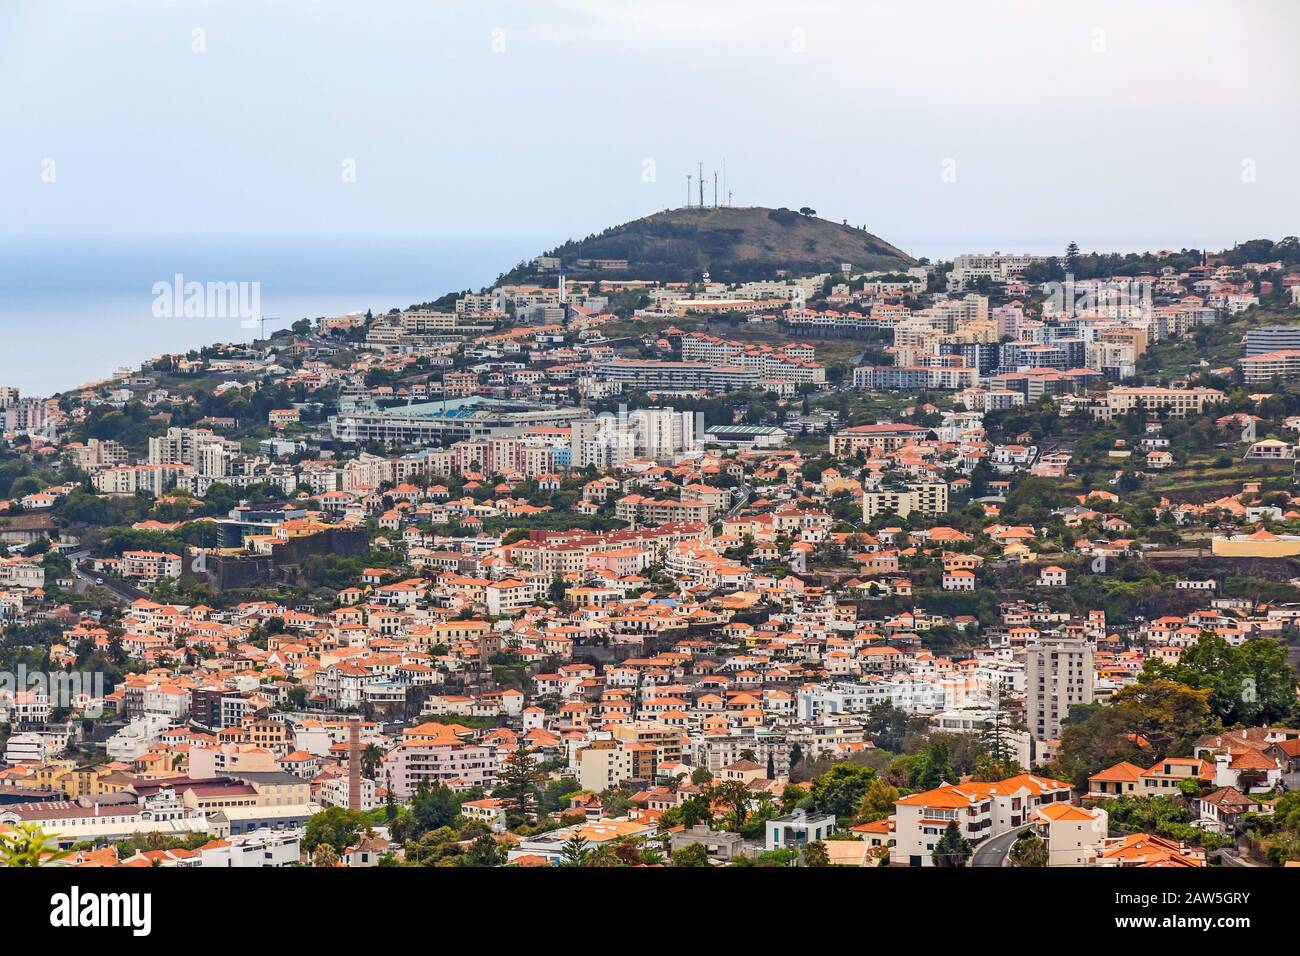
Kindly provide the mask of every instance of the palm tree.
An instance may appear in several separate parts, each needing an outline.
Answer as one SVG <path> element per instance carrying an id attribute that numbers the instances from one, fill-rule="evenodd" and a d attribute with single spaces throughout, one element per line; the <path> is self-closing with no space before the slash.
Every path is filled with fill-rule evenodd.
<path id="1" fill-rule="evenodd" d="M 361 765 L 362 773 L 366 778 L 376 779 L 378 767 L 385 754 L 382 748 L 375 744 L 370 744 L 361 751 Z"/>
<path id="2" fill-rule="evenodd" d="M 329 868 L 336 867 L 340 861 L 340 857 L 338 852 L 332 845 L 325 843 L 321 843 L 314 851 L 312 855 L 312 863 L 313 867 L 322 868 Z"/>
<path id="3" fill-rule="evenodd" d="M 808 867 L 830 867 L 829 855 L 825 843 L 821 841 L 814 841 L 809 843 L 804 847 L 803 856 L 804 865 Z"/>
<path id="4" fill-rule="evenodd" d="M 606 842 L 588 851 L 583 865 L 587 867 L 617 867 L 622 863 L 613 846 Z"/>
<path id="5" fill-rule="evenodd" d="M 51 865 L 71 854 L 72 850 L 60 850 L 54 836 L 46 834 L 39 825 L 19 823 L 12 827 L 9 833 L 0 832 L 0 865 L 12 867 L 37 867 Z"/>
<path id="6" fill-rule="evenodd" d="M 654 844 L 646 844 L 641 851 L 641 864 L 648 866 L 663 865 L 665 858 L 662 848 L 658 845 Z"/>
<path id="7" fill-rule="evenodd" d="M 1046 843 L 1031 831 L 1025 830 L 1013 845 L 1009 855 L 1012 863 L 1020 867 L 1042 867 L 1048 864 L 1048 853 Z"/>

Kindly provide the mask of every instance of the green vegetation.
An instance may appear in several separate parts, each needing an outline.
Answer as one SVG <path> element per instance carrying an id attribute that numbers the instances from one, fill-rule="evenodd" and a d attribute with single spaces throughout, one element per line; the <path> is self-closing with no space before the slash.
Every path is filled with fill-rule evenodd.
<path id="1" fill-rule="evenodd" d="M 302 848 L 310 854 L 319 846 L 328 845 L 339 853 L 357 842 L 358 838 L 369 830 L 370 819 L 363 813 L 336 806 L 326 809 L 316 814 L 308 821 L 302 841 Z"/>
<path id="2" fill-rule="evenodd" d="M 691 207 L 663 211 L 554 248 L 545 254 L 562 259 L 569 274 L 584 277 L 599 274 L 594 270 L 584 270 L 576 265 L 578 259 L 627 259 L 631 265 L 626 274 L 666 281 L 698 281 L 706 271 L 713 281 L 736 282 L 769 278 L 782 270 L 794 275 L 838 271 L 846 261 L 862 272 L 904 269 L 915 261 L 884 240 L 861 229 L 784 209 L 722 207 L 706 208 Z M 537 277 L 531 262 L 507 272 L 499 281 L 514 282 Z"/>
<path id="3" fill-rule="evenodd" d="M 6 832 L 0 832 L 0 866 L 11 867 L 39 867 L 55 865 L 62 859 L 70 855 L 71 850 L 60 850 L 54 837 L 45 833 L 39 826 L 34 824 L 19 823 L 9 828 Z"/>
<path id="4" fill-rule="evenodd" d="M 1296 671 L 1288 664 L 1286 647 L 1275 640 L 1259 637 L 1234 647 L 1223 638 L 1209 633 L 1202 633 L 1194 645 L 1184 650 L 1176 663 L 1171 664 L 1158 660 L 1147 660 L 1140 680 L 1147 684 L 1166 680 L 1209 691 L 1208 701 L 1211 712 L 1226 726 L 1262 726 L 1284 721 L 1293 721 L 1297 718 Z"/>
<path id="5" fill-rule="evenodd" d="M 932 860 L 937 867 L 958 867 L 965 866 L 972 853 L 971 844 L 962 836 L 959 828 L 955 822 L 949 821 L 941 838 L 935 845 L 932 855 Z"/>
<path id="6" fill-rule="evenodd" d="M 1048 851 L 1046 843 L 1030 830 L 1024 830 L 1020 834 L 1010 850 L 1009 858 L 1014 865 L 1020 867 L 1045 867 L 1048 863 Z"/>
<path id="7" fill-rule="evenodd" d="M 1148 766 L 1167 756 L 1189 754 L 1195 739 L 1219 725 L 1210 713 L 1210 690 L 1198 690 L 1169 679 L 1152 677 L 1117 691 L 1106 706 L 1097 704 L 1073 708 L 1063 730 L 1057 763 L 1062 773 L 1081 791 L 1086 791 L 1089 776 L 1122 761 Z"/>
<path id="8" fill-rule="evenodd" d="M 1152 833 L 1208 849 L 1219 849 L 1232 844 L 1230 839 L 1190 825 L 1191 815 L 1185 799 L 1162 796 L 1131 796 L 1125 795 L 1109 801 L 1105 804 L 1110 826 L 1126 832 Z"/>

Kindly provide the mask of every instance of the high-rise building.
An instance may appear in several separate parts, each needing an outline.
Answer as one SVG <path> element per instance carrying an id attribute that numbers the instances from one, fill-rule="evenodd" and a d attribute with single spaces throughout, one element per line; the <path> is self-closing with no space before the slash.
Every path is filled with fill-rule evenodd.
<path id="1" fill-rule="evenodd" d="M 617 467 L 630 458 L 641 457 L 667 462 L 700 448 L 700 437 L 696 434 L 694 414 L 690 412 L 679 412 L 669 408 L 634 409 L 618 415 L 601 415 L 594 419 L 571 422 L 571 464 L 578 468 L 593 465 L 600 468 Z"/>
<path id="2" fill-rule="evenodd" d="M 1248 330 L 1246 334 L 1246 357 L 1282 350 L 1300 350 L 1300 325 L 1271 325 Z"/>
<path id="3" fill-rule="evenodd" d="M 358 812 L 362 810 L 361 786 L 361 753 L 360 738 L 361 720 L 359 716 L 354 715 L 349 717 L 348 726 L 348 809 Z"/>
<path id="4" fill-rule="evenodd" d="M 1057 640 L 1026 647 L 1024 651 L 1026 683 L 1026 718 L 1030 731 L 1037 740 L 1050 740 L 1060 738 L 1062 720 L 1068 717 L 1070 706 L 1092 704 L 1094 696 L 1093 650 L 1091 644 L 1081 640 Z"/>

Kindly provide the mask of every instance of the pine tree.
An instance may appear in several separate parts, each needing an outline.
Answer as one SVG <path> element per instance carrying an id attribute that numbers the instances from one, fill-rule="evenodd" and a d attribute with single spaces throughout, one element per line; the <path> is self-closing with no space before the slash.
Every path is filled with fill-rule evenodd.
<path id="1" fill-rule="evenodd" d="M 538 769 L 537 761 L 527 749 L 521 747 L 509 754 L 504 763 L 500 779 L 499 793 L 513 803 L 518 814 L 526 818 L 530 815 L 536 800 L 538 781 L 541 775 Z"/>
<path id="2" fill-rule="evenodd" d="M 587 840 L 576 833 L 562 845 L 559 865 L 567 867 L 581 867 L 586 865 L 592 851 Z"/>
<path id="3" fill-rule="evenodd" d="M 1066 248 L 1065 257 L 1065 266 L 1067 272 L 1078 277 L 1078 268 L 1080 261 L 1080 249 L 1076 242 L 1071 241 Z"/>
<path id="4" fill-rule="evenodd" d="M 932 860 L 936 866 L 945 867 L 960 867 L 965 865 L 972 852 L 971 845 L 962 835 L 955 821 L 949 821 L 943 835 L 932 852 Z"/>

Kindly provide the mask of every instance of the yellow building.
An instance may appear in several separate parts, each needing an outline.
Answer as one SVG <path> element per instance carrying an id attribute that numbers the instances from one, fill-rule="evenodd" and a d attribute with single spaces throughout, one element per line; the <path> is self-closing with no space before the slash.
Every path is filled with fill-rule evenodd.
<path id="1" fill-rule="evenodd" d="M 1282 558 L 1300 556 L 1300 535 L 1277 535 L 1261 529 L 1249 535 L 1215 536 L 1212 540 L 1212 555 L 1224 557 L 1275 558 Z"/>

